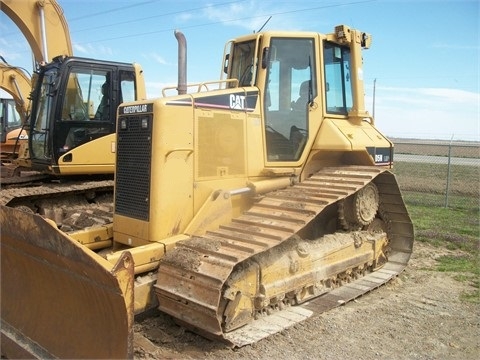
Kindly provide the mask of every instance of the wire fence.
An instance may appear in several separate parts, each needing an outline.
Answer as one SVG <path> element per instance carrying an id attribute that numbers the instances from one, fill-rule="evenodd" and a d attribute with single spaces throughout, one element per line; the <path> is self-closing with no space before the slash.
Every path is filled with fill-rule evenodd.
<path id="1" fill-rule="evenodd" d="M 478 208 L 480 204 L 480 143 L 476 142 L 420 140 L 400 139 L 392 139 L 395 145 L 394 166 L 394 171 L 406 202 L 419 205 L 470 208 Z"/>

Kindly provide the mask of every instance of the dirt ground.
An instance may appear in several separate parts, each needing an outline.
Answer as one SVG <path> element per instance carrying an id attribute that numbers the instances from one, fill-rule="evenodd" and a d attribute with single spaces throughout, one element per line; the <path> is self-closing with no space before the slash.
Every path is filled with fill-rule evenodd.
<path id="1" fill-rule="evenodd" d="M 388 359 L 478 359 L 480 352 L 480 306 L 460 300 L 460 294 L 474 290 L 468 283 L 455 280 L 453 274 L 433 271 L 438 256 L 453 253 L 449 250 L 436 248 L 417 242 L 409 266 L 401 275 L 386 285 L 347 304 L 323 314 L 315 315 L 303 322 L 257 343 L 237 349 L 230 349 L 221 343 L 207 340 L 176 325 L 170 317 L 157 311 L 151 312 L 147 318 L 137 320 L 134 333 L 135 359 L 290 359 L 294 360 L 321 359 L 353 359 L 357 360 Z"/>

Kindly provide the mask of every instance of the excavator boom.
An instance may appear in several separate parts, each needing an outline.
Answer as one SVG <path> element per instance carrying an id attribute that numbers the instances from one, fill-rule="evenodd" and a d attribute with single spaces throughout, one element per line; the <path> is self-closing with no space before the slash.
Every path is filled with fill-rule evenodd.
<path id="1" fill-rule="evenodd" d="M 28 107 L 27 100 L 31 90 L 31 82 L 29 77 L 20 69 L 16 67 L 8 65 L 4 63 L 0 63 L 1 78 L 0 84 L 0 88 L 10 94 L 15 101 L 17 111 L 20 115 L 23 122 L 27 119 L 26 118 Z"/>
<path id="2" fill-rule="evenodd" d="M 68 25 L 63 14 L 63 11 L 55 0 L 24 0 L 20 1 L 14 0 L 0 0 L 0 8 L 17 26 L 21 31 L 27 40 L 37 63 L 45 62 L 49 62 L 55 57 L 60 55 L 69 56 L 73 55 L 72 47 Z"/>
<path id="3" fill-rule="evenodd" d="M 0 8 L 17 26 L 27 40 L 33 54 L 35 62 L 33 69 L 42 64 L 49 62 L 56 56 L 73 56 L 73 51 L 68 26 L 62 9 L 55 0 L 24 0 L 20 1 L 10 0 L 0 0 Z M 2 64 L 2 89 L 6 90 L 16 101 L 17 110 L 21 117 L 24 126 L 29 108 L 26 100 L 32 91 L 30 81 L 23 72 L 18 69 Z M 28 146 L 25 141 L 28 137 L 25 131 L 14 129 L 7 136 L 7 143 L 2 143 L 2 160 L 12 160 L 19 156 L 23 159 L 20 163 L 21 166 L 30 167 L 28 151 Z M 17 165 L 6 170 L 2 169 L 3 173 L 10 174 L 16 172 Z M 21 150 L 18 149 L 20 140 Z M 4 130 L 8 133 L 8 129 L 1 129 Z"/>

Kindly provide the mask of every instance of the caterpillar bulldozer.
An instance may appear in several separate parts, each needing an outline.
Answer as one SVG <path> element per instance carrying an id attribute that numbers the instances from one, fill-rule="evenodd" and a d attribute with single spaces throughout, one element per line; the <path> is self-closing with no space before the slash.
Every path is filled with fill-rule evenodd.
<path id="1" fill-rule="evenodd" d="M 132 64 L 78 57 L 73 54 L 68 25 L 61 8 L 55 0 L 38 1 L 34 0 L 20 1 L 1 0 L 0 8 L 19 28 L 29 43 L 35 60 L 35 69 L 30 90 L 21 89 L 23 97 L 31 99 L 29 113 L 23 124 L 25 135 L 8 162 L 2 162 L 0 204 L 21 209 L 48 216 L 66 229 L 74 230 L 79 227 L 71 225 L 76 221 L 71 216 L 81 212 L 83 216 L 89 216 L 91 206 L 99 204 L 100 199 L 106 210 L 89 217 L 92 224 L 97 222 L 94 218 L 101 217 L 100 223 L 111 222 L 111 211 L 113 199 L 113 175 L 115 167 L 115 133 L 116 109 L 123 101 L 133 101 L 147 98 L 142 69 L 139 64 Z M 70 215 L 64 212 L 62 216 L 54 216 L 55 207 L 68 209 Z"/>
<path id="2" fill-rule="evenodd" d="M 117 140 L 113 223 L 66 234 L 47 218 L 0 206 L 1 239 L 1 316 L 2 354 L 7 357 L 30 356 L 38 358 L 132 358 L 134 316 L 156 306 L 190 330 L 237 347 L 251 344 L 319 313 L 348 302 L 388 282 L 405 268 L 411 255 L 414 238 L 413 227 L 393 172 L 393 144 L 381 134 L 365 108 L 361 50 L 370 48 L 371 35 L 340 24 L 332 33 L 264 31 L 237 38 L 226 43 L 220 80 L 192 85 L 186 84 L 186 41 L 181 33 L 175 32 L 179 43 L 179 73 L 178 94 L 167 95 L 172 88 L 165 89 L 161 98 L 123 103 L 117 109 Z"/>

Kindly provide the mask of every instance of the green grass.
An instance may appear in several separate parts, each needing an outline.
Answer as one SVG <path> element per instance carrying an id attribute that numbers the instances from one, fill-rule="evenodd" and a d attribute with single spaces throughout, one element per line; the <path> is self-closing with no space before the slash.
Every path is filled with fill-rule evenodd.
<path id="1" fill-rule="evenodd" d="M 478 167 L 472 166 L 452 165 L 449 174 L 447 165 L 443 164 L 413 163 L 411 162 L 396 162 L 393 170 L 397 177 L 398 182 L 402 191 L 414 191 L 426 194 L 439 194 L 445 196 L 447 188 L 447 177 L 451 180 L 448 186 L 449 196 L 467 196 L 478 200 L 480 196 L 480 171 Z"/>
<path id="2" fill-rule="evenodd" d="M 474 196 L 458 195 L 451 195 L 447 198 L 443 195 L 438 194 L 415 191 L 411 191 L 403 190 L 402 194 L 407 204 L 411 205 L 422 206 L 426 207 L 427 206 L 444 207 L 448 202 L 448 207 L 452 209 L 459 210 L 465 210 L 477 208 L 479 205 L 479 198 Z"/>
<path id="3" fill-rule="evenodd" d="M 395 162 L 394 170 L 415 227 L 416 235 L 416 241 L 423 242 L 453 250 L 461 250 L 458 256 L 445 256 L 438 258 L 436 271 L 452 273 L 455 279 L 471 284 L 475 290 L 467 294 L 462 294 L 460 298 L 480 304 L 480 168 L 475 166 L 452 165 L 449 170 L 447 165 L 439 163 L 434 164 L 415 162 Z M 395 147 L 397 153 L 446 156 L 448 152 L 448 142 L 443 144 L 422 143 L 421 141 L 410 141 L 398 139 Z M 451 151 L 452 156 L 459 157 L 479 158 L 480 152 L 479 143 L 463 144 L 455 143 Z M 447 177 L 450 181 L 447 187 Z"/>
<path id="4" fill-rule="evenodd" d="M 461 255 L 455 256 L 444 256 L 437 259 L 438 263 L 436 269 L 438 271 L 453 273 L 456 280 L 468 282 L 473 286 L 475 290 L 469 293 L 461 294 L 461 298 L 466 301 L 480 303 L 480 211 L 477 200 L 476 206 L 470 206 L 451 208 L 426 206 L 411 202 L 407 200 L 407 206 L 415 228 L 416 237 L 416 241 L 428 243 L 438 247 L 445 247 L 452 250 L 462 250 Z"/>

